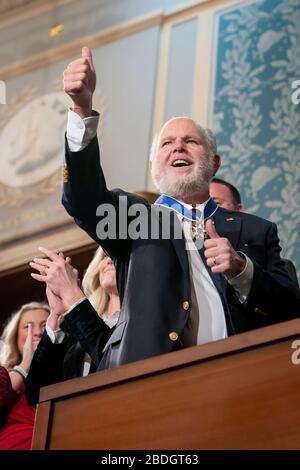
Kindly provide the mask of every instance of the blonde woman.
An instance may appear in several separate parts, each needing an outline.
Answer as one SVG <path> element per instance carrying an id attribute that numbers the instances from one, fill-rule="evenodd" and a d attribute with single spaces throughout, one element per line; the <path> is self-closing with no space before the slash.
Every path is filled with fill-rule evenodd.
<path id="1" fill-rule="evenodd" d="M 57 318 L 57 322 L 51 326 L 47 323 L 46 334 L 44 335 L 33 360 L 27 381 L 26 393 L 29 403 L 34 406 L 37 402 L 40 387 L 90 373 L 96 371 L 99 363 L 98 351 L 102 349 L 110 336 L 118 320 L 120 308 L 120 301 L 116 284 L 116 271 L 111 259 L 105 255 L 102 248 L 98 248 L 84 276 L 81 289 L 78 285 L 78 280 L 73 267 L 61 256 L 43 248 L 43 253 L 54 259 L 36 258 L 29 264 L 42 274 L 32 274 L 33 278 L 44 282 L 51 277 L 51 289 L 47 286 L 47 295 L 51 311 Z M 93 321 L 93 326 L 87 335 L 81 331 L 81 321 L 91 317 Z M 90 340 L 92 336 L 96 337 L 91 349 Z"/>
<path id="2" fill-rule="evenodd" d="M 48 305 L 36 302 L 32 302 L 22 306 L 18 311 L 11 316 L 3 332 L 1 339 L 3 342 L 0 355 L 0 363 L 7 370 L 10 380 L 10 384 L 6 381 L 6 392 L 9 385 L 11 388 L 9 394 L 11 402 L 14 402 L 3 428 L 0 431 L 0 449 L 12 450 L 13 449 L 30 449 L 34 420 L 35 410 L 28 405 L 25 396 L 25 382 L 34 353 L 42 337 L 50 311 Z"/>
<path id="3" fill-rule="evenodd" d="M 94 257 L 88 267 L 82 281 L 82 290 L 98 314 L 108 326 L 113 327 L 117 322 L 120 309 L 120 301 L 116 283 L 116 271 L 112 260 L 106 255 L 100 246 L 96 251 Z"/>

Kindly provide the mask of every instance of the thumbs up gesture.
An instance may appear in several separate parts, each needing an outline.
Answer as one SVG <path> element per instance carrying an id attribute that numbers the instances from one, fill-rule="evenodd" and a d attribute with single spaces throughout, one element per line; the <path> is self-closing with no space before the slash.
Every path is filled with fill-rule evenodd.
<path id="1" fill-rule="evenodd" d="M 211 219 L 208 219 L 206 223 L 205 227 L 210 239 L 205 240 L 204 245 L 205 250 L 204 253 L 207 264 L 214 273 L 221 273 L 228 279 L 235 277 L 243 271 L 246 265 L 246 260 L 235 251 L 227 238 L 223 238 L 219 236 Z"/>
<path id="2" fill-rule="evenodd" d="M 63 87 L 65 92 L 69 95 L 72 100 L 73 105 L 72 106 L 73 111 L 80 115 L 82 118 L 91 116 L 92 112 L 92 99 L 96 84 L 96 75 L 93 63 L 92 52 L 88 47 L 82 47 L 82 57 L 70 63 L 63 73 Z"/>

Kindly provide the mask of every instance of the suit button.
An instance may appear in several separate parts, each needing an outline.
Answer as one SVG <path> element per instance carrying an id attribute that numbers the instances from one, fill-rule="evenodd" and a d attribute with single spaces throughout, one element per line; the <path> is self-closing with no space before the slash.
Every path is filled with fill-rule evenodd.
<path id="1" fill-rule="evenodd" d="M 170 340 L 174 342 L 177 341 L 178 338 L 178 334 L 176 332 L 172 332 L 168 334 L 170 335 L 169 336 Z"/>
<path id="2" fill-rule="evenodd" d="M 190 305 L 188 301 L 184 301 L 182 305 L 183 308 L 186 312 L 188 310 Z"/>
<path id="3" fill-rule="evenodd" d="M 267 315 L 267 313 L 256 307 L 254 310 L 254 312 L 265 316 Z"/>
<path id="4" fill-rule="evenodd" d="M 65 164 L 63 167 L 63 182 L 66 183 L 69 181 L 69 173 L 67 165 Z"/>

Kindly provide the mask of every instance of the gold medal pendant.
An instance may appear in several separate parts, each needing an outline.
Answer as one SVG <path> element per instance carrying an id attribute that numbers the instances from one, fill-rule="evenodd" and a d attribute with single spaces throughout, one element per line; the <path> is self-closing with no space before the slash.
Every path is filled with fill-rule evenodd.
<path id="1" fill-rule="evenodd" d="M 204 240 L 208 238 L 208 235 L 206 229 L 205 231 L 205 227 L 204 220 L 197 222 L 196 221 L 192 222 L 192 226 L 191 230 L 192 236 L 195 240 Z"/>

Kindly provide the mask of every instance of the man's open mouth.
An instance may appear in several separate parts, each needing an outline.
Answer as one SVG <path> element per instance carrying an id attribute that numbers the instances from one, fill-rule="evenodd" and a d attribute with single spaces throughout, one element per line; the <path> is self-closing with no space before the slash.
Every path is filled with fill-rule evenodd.
<path id="1" fill-rule="evenodd" d="M 190 166 L 191 164 L 190 162 L 184 159 L 176 159 L 172 164 L 173 167 L 181 167 Z"/>

